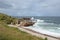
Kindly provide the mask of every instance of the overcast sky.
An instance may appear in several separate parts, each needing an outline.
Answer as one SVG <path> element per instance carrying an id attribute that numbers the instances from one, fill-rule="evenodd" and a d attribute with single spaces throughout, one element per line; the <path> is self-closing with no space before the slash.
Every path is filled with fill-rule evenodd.
<path id="1" fill-rule="evenodd" d="M 0 0 L 0 12 L 3 12 L 9 15 L 16 16 L 60 16 L 60 0 Z"/>

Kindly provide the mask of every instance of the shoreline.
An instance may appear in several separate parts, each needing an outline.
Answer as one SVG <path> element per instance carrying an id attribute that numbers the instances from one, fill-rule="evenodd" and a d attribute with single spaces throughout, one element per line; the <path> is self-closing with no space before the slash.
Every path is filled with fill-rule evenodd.
<path id="1" fill-rule="evenodd" d="M 35 31 L 39 33 L 49 35 L 56 38 L 60 38 L 60 34 L 58 33 L 50 32 L 50 31 L 38 28 L 33 27 L 35 28 L 32 27 L 23 27 L 34 31 Z"/>
<path id="2" fill-rule="evenodd" d="M 11 27 L 15 27 L 22 31 L 26 32 L 34 36 L 45 38 L 47 38 L 49 40 L 60 40 L 60 38 L 59 38 L 49 35 L 37 32 L 31 29 L 26 28 L 22 27 L 20 27 L 12 25 L 7 25 Z"/>

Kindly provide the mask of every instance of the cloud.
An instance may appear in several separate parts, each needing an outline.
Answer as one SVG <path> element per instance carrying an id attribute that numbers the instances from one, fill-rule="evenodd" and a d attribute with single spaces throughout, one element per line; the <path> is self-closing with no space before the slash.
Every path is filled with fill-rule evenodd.
<path id="1" fill-rule="evenodd" d="M 15 14 L 15 17 L 17 15 L 17 16 L 60 16 L 60 0 L 5 0 L 4 2 L 3 0 L 0 0 L 0 9 L 2 12 L 5 12 L 11 15 L 14 15 Z M 5 10 L 3 8 L 5 8 Z M 3 10 L 2 9 L 3 9 Z"/>
<path id="2" fill-rule="evenodd" d="M 14 5 L 8 2 L 9 1 L 0 0 L 0 9 L 9 9 L 13 7 Z"/>

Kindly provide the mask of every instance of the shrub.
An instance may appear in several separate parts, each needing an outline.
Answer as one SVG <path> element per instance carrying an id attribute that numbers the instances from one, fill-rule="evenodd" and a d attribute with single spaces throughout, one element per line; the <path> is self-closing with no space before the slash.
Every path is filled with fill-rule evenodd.
<path id="1" fill-rule="evenodd" d="M 48 40 L 46 37 L 45 40 Z"/>

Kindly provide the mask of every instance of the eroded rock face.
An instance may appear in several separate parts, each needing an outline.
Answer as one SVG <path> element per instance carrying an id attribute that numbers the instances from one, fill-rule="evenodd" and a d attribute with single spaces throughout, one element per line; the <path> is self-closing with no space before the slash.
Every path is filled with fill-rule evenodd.
<path id="1" fill-rule="evenodd" d="M 33 26 L 34 22 L 26 21 L 22 21 L 20 24 L 20 26 L 25 26 L 25 27 L 29 26 Z"/>

